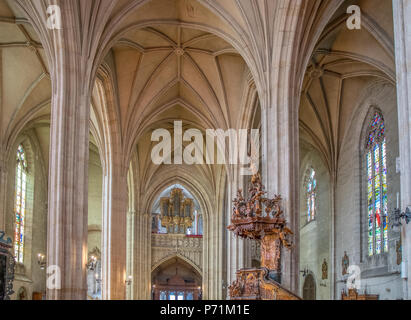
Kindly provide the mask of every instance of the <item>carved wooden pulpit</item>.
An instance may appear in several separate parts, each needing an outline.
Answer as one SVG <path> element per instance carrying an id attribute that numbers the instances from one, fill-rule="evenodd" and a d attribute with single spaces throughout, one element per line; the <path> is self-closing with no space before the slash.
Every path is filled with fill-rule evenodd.
<path id="1" fill-rule="evenodd" d="M 302 300 L 298 296 L 281 286 L 281 254 L 282 248 L 291 249 L 291 245 L 289 238 L 292 234 L 291 230 L 286 227 L 286 223 L 281 206 L 281 196 L 275 196 L 273 200 L 263 197 L 266 193 L 262 184 L 260 175 L 258 173 L 252 176 L 248 200 L 244 199 L 241 189 L 237 192 L 237 197 L 234 202 L 231 225 L 227 228 L 237 236 L 246 239 L 251 239 L 259 241 L 261 245 L 261 268 L 255 269 L 244 269 L 237 271 L 237 278 L 229 288 L 230 296 L 232 300 Z"/>

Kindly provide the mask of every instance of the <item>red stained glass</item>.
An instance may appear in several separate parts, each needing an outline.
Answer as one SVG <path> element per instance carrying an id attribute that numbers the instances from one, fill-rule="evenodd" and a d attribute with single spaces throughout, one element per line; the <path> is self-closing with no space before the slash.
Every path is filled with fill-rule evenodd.
<path id="1" fill-rule="evenodd" d="M 368 227 L 368 251 L 369 255 L 379 254 L 388 251 L 388 246 L 387 217 L 387 180 L 386 151 L 385 128 L 383 117 L 378 111 L 374 116 L 368 128 L 366 165 L 367 171 Z"/>
<path id="2" fill-rule="evenodd" d="M 24 249 L 24 216 L 26 201 L 25 202 L 26 196 L 27 168 L 26 158 L 24 150 L 22 145 L 20 145 L 17 150 L 16 163 L 16 172 L 15 195 L 15 237 L 14 235 L 15 242 L 14 246 L 15 252 L 15 257 L 18 262 L 23 263 Z"/>

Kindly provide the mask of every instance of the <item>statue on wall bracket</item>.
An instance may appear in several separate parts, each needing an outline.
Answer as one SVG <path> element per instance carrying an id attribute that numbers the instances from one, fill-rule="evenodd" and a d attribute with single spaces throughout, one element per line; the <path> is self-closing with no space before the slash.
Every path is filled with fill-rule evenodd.
<path id="1" fill-rule="evenodd" d="M 346 251 L 344 253 L 344 257 L 342 259 L 342 274 L 344 277 L 344 275 L 348 274 L 349 262 L 349 258 Z"/>
<path id="2" fill-rule="evenodd" d="M 327 280 L 328 278 L 328 265 L 326 260 L 325 257 L 322 265 L 322 280 Z"/>

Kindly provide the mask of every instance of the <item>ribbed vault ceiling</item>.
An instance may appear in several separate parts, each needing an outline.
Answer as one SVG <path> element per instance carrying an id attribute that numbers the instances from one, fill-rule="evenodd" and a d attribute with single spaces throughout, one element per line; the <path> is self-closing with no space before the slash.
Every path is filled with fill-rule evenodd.
<path id="1" fill-rule="evenodd" d="M 194 123 L 203 128 L 215 127 L 222 128 L 228 128 L 236 125 L 238 118 L 244 92 L 250 80 L 250 74 L 243 60 L 228 43 L 212 34 L 176 25 L 162 25 L 129 31 L 121 38 L 112 51 L 112 58 L 115 64 L 118 87 L 121 119 L 124 136 L 133 137 L 153 123 L 174 119 L 183 119 Z"/>
<path id="2" fill-rule="evenodd" d="M 10 149 L 10 143 L 23 128 L 25 125 L 36 122 L 48 121 L 50 109 L 51 85 L 46 60 L 44 56 L 44 51 L 34 30 L 31 26 L 22 19 L 16 19 L 12 10 L 14 2 L 10 2 L 10 7 L 5 1 L 0 1 L 0 58 L 1 66 L 0 70 L 2 87 L 0 108 L 1 112 L 0 125 L 0 137 L 5 146 Z"/>
<path id="3" fill-rule="evenodd" d="M 365 87 L 373 81 L 380 80 L 395 85 L 395 64 L 393 52 L 393 35 L 391 15 L 386 13 L 392 11 L 390 2 L 377 0 L 373 2 L 367 1 L 349 1 L 337 11 L 321 37 L 306 72 L 302 90 L 300 110 L 300 126 L 302 139 L 306 139 L 320 151 L 330 171 L 336 168 L 343 139 L 349 127 L 355 108 L 358 104 L 361 94 Z M 362 25 L 361 30 L 349 30 L 346 26 L 347 16 L 343 10 L 350 4 L 359 4 L 362 10 Z"/>

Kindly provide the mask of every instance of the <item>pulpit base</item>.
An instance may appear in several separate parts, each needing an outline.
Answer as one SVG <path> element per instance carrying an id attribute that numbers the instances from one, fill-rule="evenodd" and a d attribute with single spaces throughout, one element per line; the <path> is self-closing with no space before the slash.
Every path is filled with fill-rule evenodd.
<path id="1" fill-rule="evenodd" d="M 270 277 L 270 270 L 266 268 L 259 268 L 257 269 L 243 269 L 236 272 L 237 278 L 229 288 L 231 300 L 300 300 L 302 299 L 290 291 L 284 288 Z"/>

